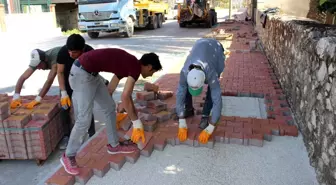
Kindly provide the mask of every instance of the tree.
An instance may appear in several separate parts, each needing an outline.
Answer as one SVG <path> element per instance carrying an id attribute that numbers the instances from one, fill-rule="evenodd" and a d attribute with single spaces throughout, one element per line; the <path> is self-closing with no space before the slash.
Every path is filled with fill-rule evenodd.
<path id="1" fill-rule="evenodd" d="M 336 11 L 336 0 L 319 0 L 318 10 L 325 13 L 329 13 L 334 14 Z"/>

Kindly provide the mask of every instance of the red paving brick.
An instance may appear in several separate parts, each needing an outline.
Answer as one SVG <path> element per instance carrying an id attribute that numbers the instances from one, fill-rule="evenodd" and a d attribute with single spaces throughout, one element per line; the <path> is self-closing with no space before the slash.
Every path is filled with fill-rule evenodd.
<path id="1" fill-rule="evenodd" d="M 188 130 L 188 139 L 184 142 L 180 142 L 177 137 L 178 125 L 177 121 L 173 119 L 176 98 L 174 94 L 170 94 L 169 97 L 155 97 L 167 104 L 163 106 L 156 101 L 148 104 L 143 101 L 149 101 L 154 99 L 153 93 L 144 91 L 137 93 L 137 99 L 144 105 L 138 106 L 138 111 L 154 115 L 159 118 L 153 120 L 149 123 L 145 123 L 146 137 L 146 143 L 141 146 L 142 150 L 136 153 L 128 154 L 109 155 L 106 151 L 106 145 L 107 143 L 105 130 L 89 142 L 83 150 L 78 153 L 77 159 L 83 173 L 75 177 L 62 173 L 56 173 L 47 180 L 45 184 L 74 184 L 75 181 L 84 184 L 94 175 L 101 177 L 105 175 L 110 168 L 117 170 L 121 169 L 125 162 L 136 163 L 140 155 L 149 157 L 154 150 L 162 151 L 167 144 L 174 145 L 186 144 L 192 147 L 206 147 L 213 148 L 215 143 L 237 144 L 241 145 L 263 147 L 264 140 L 271 141 L 272 135 L 289 136 L 298 136 L 298 130 L 296 126 L 292 125 L 293 121 L 288 104 L 273 71 L 266 58 L 261 52 L 249 52 L 249 48 L 248 41 L 257 39 L 252 36 L 253 32 L 253 26 L 239 23 L 220 25 L 220 28 L 224 28 L 228 32 L 233 33 L 232 43 L 228 48 L 232 51 L 226 61 L 226 66 L 220 80 L 223 95 L 230 96 L 237 96 L 260 97 L 265 98 L 265 103 L 267 107 L 268 119 L 245 118 L 230 116 L 222 116 L 219 123 L 207 144 L 199 144 L 198 137 L 201 131 L 198 126 L 201 117 L 197 115 L 192 118 L 187 118 Z M 171 91 L 175 93 L 176 91 L 179 78 L 179 74 L 167 74 L 154 83 L 159 86 L 159 91 Z M 196 110 L 200 110 L 204 102 L 205 90 L 201 97 L 195 98 L 194 105 Z M 117 132 L 126 139 L 130 138 L 131 129 L 127 132 L 121 129 Z M 169 121 L 161 115 L 168 116 L 167 111 L 171 113 Z M 239 26 L 239 30 L 232 29 Z M 63 166 L 59 171 L 64 171 Z"/>

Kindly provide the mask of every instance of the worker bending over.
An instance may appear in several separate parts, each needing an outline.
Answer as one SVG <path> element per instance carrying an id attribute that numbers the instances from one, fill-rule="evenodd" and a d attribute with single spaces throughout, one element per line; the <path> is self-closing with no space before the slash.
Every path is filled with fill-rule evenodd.
<path id="1" fill-rule="evenodd" d="M 192 48 L 180 73 L 180 78 L 177 91 L 176 109 L 179 120 L 178 139 L 184 142 L 187 138 L 187 129 L 186 118 L 194 115 L 194 109 L 192 103 L 192 96 L 198 96 L 202 93 L 204 84 L 208 85 L 205 102 L 203 108 L 201 121 L 199 127 L 203 130 L 199 136 L 199 141 L 202 143 L 207 143 L 215 128 L 216 123 L 219 121 L 221 115 L 222 103 L 221 92 L 219 78 L 225 67 L 224 62 L 225 58 L 223 45 L 214 39 L 198 39 Z M 209 116 L 211 111 L 211 119 Z"/>
<path id="2" fill-rule="evenodd" d="M 62 105 L 61 115 L 64 131 L 64 136 L 59 146 L 61 150 L 66 149 L 70 135 L 71 129 L 71 123 L 72 123 L 70 114 L 71 104 L 71 100 L 73 91 L 69 84 L 69 74 L 72 66 L 75 60 L 84 53 L 89 51 L 94 50 L 90 45 L 85 44 L 85 39 L 81 35 L 77 34 L 71 34 L 67 39 L 66 45 L 63 46 L 60 50 L 57 57 L 57 73 L 60 91 L 61 97 L 61 107 Z M 91 123 L 88 130 L 88 134 L 83 137 L 82 142 L 84 142 L 88 137 L 92 137 L 95 133 L 95 124 L 93 114 L 92 116 Z M 108 81 L 104 79 L 107 86 Z"/>
<path id="3" fill-rule="evenodd" d="M 115 48 L 108 48 L 104 49 L 99 49 L 87 52 L 81 55 L 74 63 L 71 69 L 69 79 L 70 86 L 73 90 L 72 102 L 73 101 L 76 118 L 75 124 L 72 130 L 67 148 L 61 159 L 61 162 L 68 174 L 77 175 L 79 172 L 75 157 L 77 152 L 81 146 L 80 139 L 85 133 L 89 127 L 93 109 L 94 101 L 100 106 L 105 118 L 107 139 L 108 139 L 107 152 L 110 154 L 127 153 L 131 153 L 138 150 L 136 143 L 140 140 L 145 141 L 143 126 L 142 122 L 137 116 L 132 98 L 132 94 L 135 83 L 141 74 L 143 78 L 150 77 L 156 72 L 162 69 L 158 56 L 153 53 L 144 54 L 139 60 L 134 56 L 123 50 Z M 111 97 L 122 78 L 127 78 L 125 86 L 121 97 L 123 105 L 129 117 L 133 123 L 133 132 L 131 138 L 134 143 L 119 142 L 116 126 L 116 106 L 114 101 Z M 114 74 L 107 88 L 100 78 L 99 72 L 109 72 Z"/>
<path id="4" fill-rule="evenodd" d="M 46 80 L 42 88 L 42 89 L 36 98 L 32 101 L 24 106 L 27 108 L 31 109 L 40 103 L 44 96 L 46 95 L 50 88 L 57 74 L 57 61 L 56 63 L 58 52 L 60 51 L 61 47 L 55 47 L 45 51 L 43 51 L 39 49 L 36 49 L 32 50 L 30 57 L 30 62 L 29 66 L 26 70 L 20 77 L 17 82 L 15 88 L 15 92 L 13 96 L 13 98 L 11 102 L 11 108 L 16 108 L 22 106 L 22 102 L 20 96 L 21 91 L 24 83 L 35 71 L 36 69 L 43 70 L 50 70 L 50 71 Z"/>

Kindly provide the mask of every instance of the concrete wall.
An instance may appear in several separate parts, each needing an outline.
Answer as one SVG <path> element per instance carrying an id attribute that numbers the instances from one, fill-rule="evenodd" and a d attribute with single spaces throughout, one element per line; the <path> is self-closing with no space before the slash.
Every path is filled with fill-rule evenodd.
<path id="1" fill-rule="evenodd" d="M 317 7 L 319 0 L 294 0 L 296 1 L 290 0 L 258 0 L 258 8 L 260 9 L 266 7 L 276 7 L 280 8 L 283 13 L 286 14 L 300 17 L 304 17 L 309 18 L 323 22 L 325 21 L 325 15 L 321 13 L 318 12 Z"/>
<path id="2" fill-rule="evenodd" d="M 39 33 L 40 32 L 46 32 L 57 29 L 56 28 L 55 16 L 54 12 L 42 12 L 44 13 L 24 14 L 6 14 L 5 16 L 5 20 L 7 31 L 8 32 L 17 32 L 22 34 L 26 33 L 35 32 Z"/>
<path id="3" fill-rule="evenodd" d="M 270 16 L 267 21 L 266 27 L 262 28 L 258 20 L 256 28 L 267 56 L 289 101 L 291 108 L 295 115 L 299 127 L 303 136 L 307 151 L 308 151 L 311 164 L 316 170 L 317 175 L 319 182 L 323 185 L 335 185 L 336 179 L 336 71 L 336 27 L 330 27 L 315 22 L 301 21 L 294 17 L 284 16 Z"/>

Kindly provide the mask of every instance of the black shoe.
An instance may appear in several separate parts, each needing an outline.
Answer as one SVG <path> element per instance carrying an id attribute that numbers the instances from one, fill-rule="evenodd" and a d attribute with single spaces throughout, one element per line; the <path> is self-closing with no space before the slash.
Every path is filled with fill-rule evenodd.
<path id="1" fill-rule="evenodd" d="M 201 121 L 199 125 L 199 128 L 203 130 L 209 125 L 208 118 L 210 117 L 202 116 Z"/>

